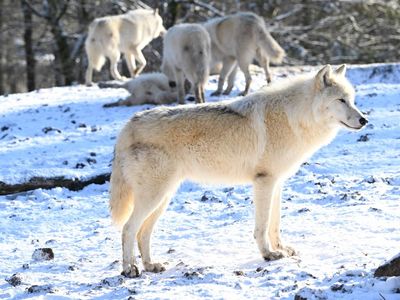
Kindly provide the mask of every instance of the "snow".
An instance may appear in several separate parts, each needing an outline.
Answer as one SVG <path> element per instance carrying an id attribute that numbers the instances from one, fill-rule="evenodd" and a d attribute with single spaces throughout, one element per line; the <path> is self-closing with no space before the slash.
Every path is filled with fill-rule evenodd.
<path id="1" fill-rule="evenodd" d="M 358 107 L 367 114 L 370 122 L 366 129 L 359 132 L 341 131 L 335 141 L 319 151 L 285 184 L 282 207 L 282 237 L 299 251 L 298 256 L 268 263 L 262 260 L 252 236 L 254 214 L 251 186 L 209 186 L 186 182 L 179 189 L 155 230 L 152 248 L 155 259 L 166 263 L 167 270 L 162 274 L 143 273 L 139 279 L 127 279 L 121 276 L 120 233 L 112 226 L 108 210 L 108 184 L 89 186 L 77 192 L 58 187 L 50 190 L 39 189 L 19 194 L 0 196 L 0 299 L 125 299 L 131 297 L 137 299 L 292 299 L 296 294 L 306 299 L 400 299 L 400 277 L 374 279 L 373 272 L 380 264 L 399 253 L 400 239 L 400 212 L 399 208 L 400 182 L 400 64 L 351 66 L 347 75 L 356 86 Z M 95 87 L 74 86 L 48 89 L 0 98 L 0 181 L 10 184 L 22 183 L 36 176 L 76 178 L 87 178 L 109 172 L 115 138 L 121 128 L 134 113 L 153 106 L 102 108 L 103 104 L 125 97 L 128 93 L 121 89 L 99 89 Z M 35 260 L 32 256 L 37 248 L 52 248 L 55 260 Z M 272 69 L 276 79 L 315 67 L 288 68 Z M 211 77 L 206 94 L 208 101 L 217 101 L 226 97 L 209 97 L 216 86 L 216 77 Z M 258 72 L 253 78 L 252 90 L 256 90 L 264 84 L 264 76 Z M 240 73 L 233 96 L 244 87 L 244 79 Z M 8 282 L 15 273 L 23 283 L 14 287 Z"/>

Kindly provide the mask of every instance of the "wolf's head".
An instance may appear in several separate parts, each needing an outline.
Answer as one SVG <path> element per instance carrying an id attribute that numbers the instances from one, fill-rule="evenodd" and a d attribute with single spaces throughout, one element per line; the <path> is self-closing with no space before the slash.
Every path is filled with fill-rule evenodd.
<path id="1" fill-rule="evenodd" d="M 318 122 L 322 122 L 329 126 L 335 127 L 338 126 L 353 130 L 359 130 L 369 122 L 364 115 L 358 110 L 354 103 L 355 95 L 354 89 L 350 83 L 345 77 L 346 65 L 342 65 L 333 72 L 330 65 L 325 65 L 317 74 L 314 79 L 315 83 L 315 99 L 313 105 L 313 113 L 315 118 Z"/>
<path id="2" fill-rule="evenodd" d="M 156 20 L 155 25 L 154 23 L 155 29 L 154 38 L 156 38 L 159 36 L 163 37 L 165 35 L 166 31 L 165 27 L 163 25 L 163 21 L 160 15 L 159 16 L 159 11 L 157 7 L 153 12 L 153 14 Z"/>

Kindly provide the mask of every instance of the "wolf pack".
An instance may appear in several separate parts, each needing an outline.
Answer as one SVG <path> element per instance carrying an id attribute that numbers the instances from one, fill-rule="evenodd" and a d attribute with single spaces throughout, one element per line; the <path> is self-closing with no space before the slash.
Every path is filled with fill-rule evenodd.
<path id="1" fill-rule="evenodd" d="M 99 83 L 99 87 L 122 87 L 130 92 L 130 97 L 105 106 L 127 106 L 147 103 L 166 104 L 177 102 L 182 105 L 162 106 L 136 113 L 122 129 L 116 141 L 110 183 L 110 212 L 114 223 L 122 229 L 122 275 L 135 278 L 141 275 L 135 248 L 137 243 L 144 271 L 149 272 L 163 272 L 166 265 L 153 260 L 150 253 L 152 232 L 159 218 L 166 209 L 174 193 L 184 180 L 215 184 L 252 184 L 254 197 L 254 237 L 261 255 L 267 261 L 279 259 L 299 254 L 282 240 L 280 227 L 282 190 L 285 180 L 294 174 L 307 159 L 320 148 L 332 141 L 340 129 L 359 130 L 369 122 L 355 104 L 355 90 L 346 77 L 346 64 L 334 68 L 327 64 L 315 73 L 302 74 L 273 83 L 269 63 L 281 63 L 286 53 L 268 31 L 262 17 L 250 12 L 242 12 L 212 19 L 200 24 L 177 24 L 166 30 L 158 10 L 138 9 L 121 15 L 98 18 L 91 23 L 85 45 L 88 61 L 86 84 L 91 86 L 93 69 L 99 71 L 108 57 L 110 64 L 110 74 L 121 83 Z M 245 87 L 238 99 L 206 103 L 204 90 L 211 70 L 219 72 L 218 88 L 211 95 L 230 94 L 235 84 L 235 78 L 238 68 L 244 73 Z M 147 63 L 142 50 L 152 40 L 163 35 L 163 51 L 161 72 L 140 74 Z M 265 72 L 267 85 L 256 92 L 249 93 L 252 78 L 248 68 L 255 59 Z M 117 66 L 122 53 L 126 61 L 131 79 L 121 77 Z M 196 104 L 184 104 L 186 95 L 185 80 L 190 82 L 190 92 L 195 95 Z"/>

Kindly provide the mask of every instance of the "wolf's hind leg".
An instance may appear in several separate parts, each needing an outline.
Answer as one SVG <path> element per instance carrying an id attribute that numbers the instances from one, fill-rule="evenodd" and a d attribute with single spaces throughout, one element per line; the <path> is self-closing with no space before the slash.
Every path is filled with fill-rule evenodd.
<path id="1" fill-rule="evenodd" d="M 245 89 L 238 95 L 243 96 L 244 96 L 248 94 L 252 79 L 249 71 L 249 67 L 248 65 L 246 66 L 241 66 L 240 68 L 244 74 L 245 78 Z"/>
<path id="2" fill-rule="evenodd" d="M 93 71 L 93 67 L 91 63 L 89 62 L 91 61 L 89 61 L 87 69 L 85 75 L 85 82 L 86 86 L 91 86 L 93 85 L 92 81 Z"/>
<path id="3" fill-rule="evenodd" d="M 266 78 L 267 83 L 271 83 L 272 79 L 271 73 L 269 65 L 269 59 L 267 55 L 261 49 L 257 49 L 256 56 L 257 54 L 257 59 L 260 65 L 264 70 Z"/>
<path id="4" fill-rule="evenodd" d="M 175 67 L 174 72 L 174 76 L 177 87 L 178 97 L 178 103 L 180 104 L 184 104 L 185 102 L 185 94 L 186 96 L 184 85 L 185 78 L 183 73 L 182 70 L 177 70 Z"/>
<path id="5" fill-rule="evenodd" d="M 135 76 L 135 71 L 136 67 L 135 56 L 134 57 L 133 53 L 127 51 L 127 52 L 124 53 L 124 55 L 128 68 L 130 75 L 131 78 L 134 78 Z"/>
<path id="6" fill-rule="evenodd" d="M 139 49 L 135 49 L 134 52 L 134 54 L 137 60 L 138 64 L 137 68 L 134 71 L 134 75 L 137 76 L 142 72 L 146 65 L 146 60 L 141 50 Z"/>
<path id="7" fill-rule="evenodd" d="M 218 83 L 218 87 L 216 91 L 211 94 L 211 96 L 217 96 L 221 95 L 226 78 L 232 71 L 232 70 L 235 65 L 235 58 L 233 57 L 225 57 L 223 60 L 223 64 L 222 68 L 220 72 Z"/>
<path id="8" fill-rule="evenodd" d="M 197 83 L 194 84 L 194 88 L 196 103 L 203 103 L 205 102 L 204 97 L 204 90 L 202 84 L 197 82 Z"/>
<path id="9" fill-rule="evenodd" d="M 160 204 L 163 198 L 162 192 L 155 188 L 156 185 L 148 188 L 151 190 L 135 193 L 135 203 L 133 211 L 130 217 L 123 228 L 122 237 L 123 259 L 123 270 L 122 274 L 127 277 L 138 277 L 140 274 L 137 264 L 134 251 L 134 247 L 139 230 L 145 221 Z"/>
<path id="10" fill-rule="evenodd" d="M 252 60 L 252 56 L 251 58 L 248 53 L 244 52 L 244 53 L 242 56 L 238 57 L 238 65 L 241 70 L 244 74 L 245 78 L 245 89 L 238 95 L 243 96 L 244 96 L 248 94 L 252 79 L 251 76 L 249 69 L 249 66 Z"/>
<path id="11" fill-rule="evenodd" d="M 136 277 L 140 275 L 135 258 L 134 247 L 137 237 L 139 240 L 138 245 L 143 252 L 145 261 L 150 263 L 150 237 L 154 224 L 164 209 L 166 195 L 173 189 L 175 183 L 177 182 L 175 170 L 169 160 L 169 156 L 161 149 L 156 148 L 144 145 L 138 145 L 136 150 L 133 144 L 131 147 L 133 153 L 136 158 L 126 162 L 127 181 L 131 183 L 132 189 L 134 192 L 134 208 L 128 220 L 123 228 L 122 237 L 123 259 L 123 270 L 122 274 L 128 277 Z M 149 265 L 145 266 L 146 270 L 152 267 Z"/>
<path id="12" fill-rule="evenodd" d="M 234 86 L 236 76 L 238 68 L 237 65 L 235 65 L 230 73 L 228 77 L 228 83 L 227 87 L 223 93 L 225 95 L 229 95 L 232 90 Z"/>
<path id="13" fill-rule="evenodd" d="M 120 58 L 120 52 L 115 52 L 111 55 L 109 56 L 110 62 L 110 70 L 112 77 L 116 80 L 122 80 L 126 79 L 121 76 L 118 70 L 118 62 Z"/>
<path id="14" fill-rule="evenodd" d="M 156 263 L 152 261 L 151 256 L 150 250 L 151 246 L 151 235 L 153 231 L 155 225 L 159 218 L 167 207 L 170 201 L 170 197 L 166 196 L 163 201 L 149 217 L 145 221 L 141 227 L 138 236 L 138 246 L 141 254 L 143 265 L 145 270 L 149 272 L 153 272 L 157 273 L 165 270 L 165 267 L 160 263 Z"/>

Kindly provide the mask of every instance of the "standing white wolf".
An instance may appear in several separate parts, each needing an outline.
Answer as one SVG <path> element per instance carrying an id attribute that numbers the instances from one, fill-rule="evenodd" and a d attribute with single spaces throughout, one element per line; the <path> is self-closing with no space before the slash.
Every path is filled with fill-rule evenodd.
<path id="1" fill-rule="evenodd" d="M 142 74 L 137 77 L 125 82 L 112 83 L 104 82 L 99 82 L 98 85 L 101 88 L 125 88 L 131 95 L 124 99 L 116 102 L 105 104 L 104 107 L 124 106 L 128 106 L 144 104 L 170 104 L 177 101 L 177 94 L 175 88 L 171 86 L 168 78 L 164 73 L 152 73 Z"/>
<path id="2" fill-rule="evenodd" d="M 86 73 L 86 84 L 91 86 L 93 69 L 99 71 L 105 62 L 105 58 L 110 59 L 110 71 L 113 78 L 117 80 L 122 80 L 123 78 L 118 71 L 117 65 L 122 51 L 124 55 L 131 77 L 138 75 L 146 65 L 146 61 L 141 50 L 154 39 L 161 35 L 166 31 L 161 18 L 157 10 L 137 9 L 124 14 L 113 16 L 108 16 L 96 19 L 90 24 L 88 36 L 85 42 L 85 47 L 88 58 L 88 67 Z M 136 69 L 135 59 L 139 63 Z"/>
<path id="3" fill-rule="evenodd" d="M 273 38 L 267 30 L 263 19 L 255 14 L 247 12 L 240 12 L 235 14 L 222 17 L 214 18 L 203 24 L 209 33 L 211 41 L 212 65 L 222 61 L 223 65 L 220 74 L 218 84 L 218 89 L 211 95 L 215 96 L 221 94 L 227 75 L 228 77 L 228 85 L 223 94 L 229 94 L 233 88 L 237 67 L 241 69 L 245 76 L 246 83 L 245 88 L 241 95 L 247 95 L 251 82 L 251 76 L 249 70 L 249 65 L 255 57 L 265 72 L 267 82 L 271 82 L 271 75 L 268 62 L 281 63 L 285 55 L 285 51 L 280 46 Z"/>
<path id="4" fill-rule="evenodd" d="M 316 74 L 299 76 L 274 85 L 236 101 L 174 107 L 163 107 L 138 113 L 124 127 L 117 140 L 112 170 L 110 207 L 113 220 L 122 226 L 123 274 L 129 277 L 139 276 L 139 272 L 134 253 L 134 244 L 137 240 L 145 271 L 159 272 L 165 269 L 162 264 L 153 262 L 150 256 L 150 238 L 156 221 L 166 208 L 174 191 L 184 179 L 215 183 L 253 183 L 254 190 L 255 220 L 254 236 L 262 257 L 268 261 L 295 254 L 292 248 L 282 243 L 280 235 L 280 208 L 282 185 L 287 178 L 296 172 L 303 162 L 322 146 L 328 144 L 341 128 L 359 130 L 366 124 L 367 120 L 354 104 L 355 91 L 344 75 L 345 65 L 333 72 L 328 64 Z"/>
<path id="5" fill-rule="evenodd" d="M 171 80 L 176 82 L 178 94 L 178 102 L 183 105 L 185 96 L 184 81 L 186 77 L 189 80 L 195 93 L 196 103 L 205 103 L 204 92 L 204 87 L 208 79 L 211 55 L 210 51 L 210 38 L 206 30 L 201 25 L 195 24 L 179 24 L 170 28 L 167 32 L 164 38 L 163 55 L 163 59 L 161 69 Z"/>

